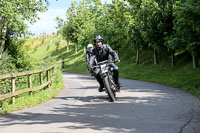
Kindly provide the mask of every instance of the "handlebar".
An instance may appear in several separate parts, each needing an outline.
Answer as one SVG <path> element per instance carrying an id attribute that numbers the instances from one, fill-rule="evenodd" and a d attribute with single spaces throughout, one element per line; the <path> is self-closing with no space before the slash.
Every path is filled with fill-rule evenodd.
<path id="1" fill-rule="evenodd" d="M 104 64 L 105 63 L 109 63 L 109 64 L 114 62 L 112 61 L 106 60 L 104 61 L 98 62 L 97 65 Z"/>
<path id="2" fill-rule="evenodd" d="M 106 64 L 104 63 L 112 64 L 110 63 L 115 63 L 115 62 L 108 60 L 103 61 L 99 62 L 94 66 L 92 68 L 100 67 L 97 65 Z M 119 61 L 120 63 L 120 60 Z"/>
<path id="3" fill-rule="evenodd" d="M 114 62 L 112 61 L 106 60 L 104 61 L 99 62 L 94 66 L 91 68 L 95 68 L 99 67 L 99 65 L 107 63 L 109 64 Z"/>

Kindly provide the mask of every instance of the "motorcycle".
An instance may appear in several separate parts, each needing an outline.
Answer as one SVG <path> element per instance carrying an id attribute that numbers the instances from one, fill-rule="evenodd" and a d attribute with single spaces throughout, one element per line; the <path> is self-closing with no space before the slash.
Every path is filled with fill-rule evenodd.
<path id="1" fill-rule="evenodd" d="M 114 81 L 112 74 L 113 68 L 109 66 L 110 63 L 114 63 L 112 62 L 111 62 L 107 60 L 105 61 L 99 62 L 96 64 L 97 65 L 92 68 L 96 70 L 93 71 L 97 74 L 99 73 L 103 81 L 104 85 L 105 91 L 108 95 L 112 103 L 113 102 L 116 100 L 116 92 L 118 88 Z"/>

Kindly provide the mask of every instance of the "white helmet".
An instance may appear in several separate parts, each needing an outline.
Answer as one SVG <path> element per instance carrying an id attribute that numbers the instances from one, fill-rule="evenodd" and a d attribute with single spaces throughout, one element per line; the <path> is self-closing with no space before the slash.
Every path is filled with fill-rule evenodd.
<path id="1" fill-rule="evenodd" d="M 93 48 L 93 45 L 92 44 L 88 44 L 87 46 L 88 50 L 89 48 Z"/>

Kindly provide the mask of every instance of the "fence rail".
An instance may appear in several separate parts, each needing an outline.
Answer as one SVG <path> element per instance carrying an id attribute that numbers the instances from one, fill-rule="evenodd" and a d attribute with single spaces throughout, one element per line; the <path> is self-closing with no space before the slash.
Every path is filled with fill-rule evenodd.
<path id="1" fill-rule="evenodd" d="M 27 71 L 19 73 L 14 73 L 10 74 L 0 75 L 0 80 L 11 79 L 12 83 L 11 81 L 12 87 L 12 93 L 4 94 L 5 95 L 0 95 L 0 101 L 2 101 L 9 98 L 12 98 L 12 104 L 16 103 L 15 102 L 15 96 L 19 95 L 26 92 L 30 92 L 30 95 L 32 95 L 32 92 L 37 90 L 42 89 L 46 87 L 51 88 L 51 83 L 53 82 L 54 78 L 51 78 L 50 80 L 50 74 L 49 72 L 55 68 L 55 65 L 52 65 L 38 70 L 28 71 Z M 20 77 L 21 76 L 28 76 L 28 88 L 17 91 L 15 91 L 16 86 L 15 85 L 15 81 L 16 77 Z M 37 74 L 38 72 L 40 79 L 40 85 L 35 87 L 32 87 L 32 82 L 31 75 L 33 74 Z M 43 72 L 47 72 L 47 82 L 43 83 L 43 78 L 42 74 Z"/>

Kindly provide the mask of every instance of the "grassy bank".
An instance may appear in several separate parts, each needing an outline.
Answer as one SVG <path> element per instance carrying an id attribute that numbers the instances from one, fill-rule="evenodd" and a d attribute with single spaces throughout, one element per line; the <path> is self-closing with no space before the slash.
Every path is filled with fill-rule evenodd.
<path id="1" fill-rule="evenodd" d="M 173 69 L 171 66 L 171 62 L 170 58 L 165 58 L 165 60 L 160 59 L 160 61 L 158 65 L 153 65 L 153 60 L 152 53 L 148 51 L 149 52 L 142 52 L 140 55 L 141 60 L 139 64 L 134 63 L 135 59 L 134 52 L 131 57 L 130 54 L 121 52 L 125 55 L 121 58 L 122 62 L 119 64 L 120 70 L 120 77 L 138 80 L 142 80 L 152 82 L 159 83 L 167 85 L 174 87 L 180 88 L 191 93 L 200 98 L 200 69 L 193 69 L 192 62 L 188 57 L 188 56 L 185 57 L 184 55 L 180 57 L 177 57 L 177 60 L 176 65 Z"/>

